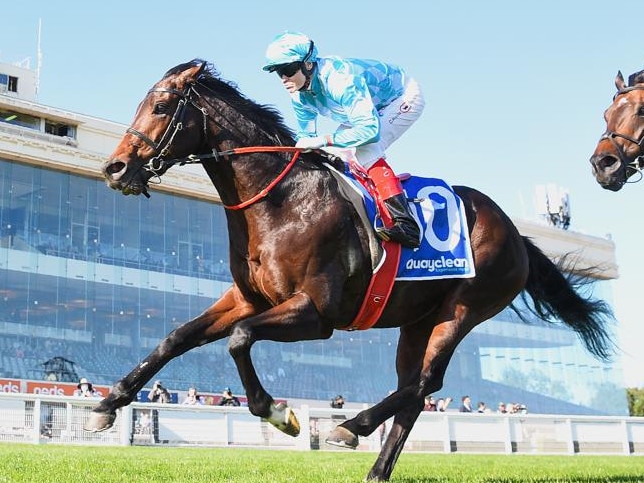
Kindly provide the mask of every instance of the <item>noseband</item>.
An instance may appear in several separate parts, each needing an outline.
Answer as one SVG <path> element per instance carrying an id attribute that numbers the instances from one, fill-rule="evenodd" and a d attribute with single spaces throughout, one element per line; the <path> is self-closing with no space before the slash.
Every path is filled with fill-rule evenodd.
<path id="1" fill-rule="evenodd" d="M 600 142 L 604 140 L 610 140 L 617 152 L 620 160 L 625 167 L 626 171 L 626 179 L 629 179 L 636 171 L 640 175 L 639 179 L 631 182 L 638 182 L 643 178 L 642 170 L 643 164 L 642 159 L 644 156 L 644 131 L 640 137 L 639 140 L 629 136 L 613 131 L 606 130 L 604 134 L 600 137 Z M 625 140 L 638 146 L 638 152 L 634 159 L 629 162 L 623 150 L 616 141 L 616 138 L 620 138 Z M 644 90 L 644 85 L 636 85 L 621 89 L 613 96 L 613 103 L 618 96 L 619 96 L 634 90 Z"/>

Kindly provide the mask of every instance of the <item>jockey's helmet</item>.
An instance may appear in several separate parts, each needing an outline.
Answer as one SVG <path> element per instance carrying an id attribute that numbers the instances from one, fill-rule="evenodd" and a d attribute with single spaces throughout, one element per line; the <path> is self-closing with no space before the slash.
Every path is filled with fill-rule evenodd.
<path id="1" fill-rule="evenodd" d="M 269 45 L 266 51 L 266 64 L 262 69 L 266 71 L 273 72 L 278 66 L 295 62 L 315 62 L 318 55 L 318 51 L 313 42 L 308 36 L 301 33 L 286 31 L 276 37 Z"/>

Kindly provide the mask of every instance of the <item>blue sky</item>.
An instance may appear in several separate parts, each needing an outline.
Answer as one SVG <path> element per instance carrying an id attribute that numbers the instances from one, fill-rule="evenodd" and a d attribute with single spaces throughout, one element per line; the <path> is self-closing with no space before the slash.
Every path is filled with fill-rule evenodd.
<path id="1" fill-rule="evenodd" d="M 279 0 L 195 1 L 187 2 L 59 2 L 23 0 L 3 9 L 0 32 L 0 61 L 17 62 L 30 57 L 32 69 L 36 66 L 38 19 L 42 19 L 42 62 L 39 103 L 128 124 L 147 89 L 169 68 L 196 57 L 213 62 L 224 78 L 235 82 L 247 96 L 263 104 L 273 104 L 282 111 L 288 124 L 294 125 L 288 97 L 275 76 L 260 71 L 267 42 L 284 29 L 304 31 L 313 37 L 322 54 L 377 58 L 402 65 L 422 84 L 428 105 L 422 118 L 389 152 L 390 163 L 399 171 L 445 178 L 449 183 L 470 185 L 488 194 L 511 216 L 533 219 L 535 184 L 555 183 L 569 191 L 572 211 L 571 229 L 599 236 L 611 235 L 616 244 L 621 278 L 613 284 L 627 385 L 644 386 L 643 324 L 640 319 L 641 277 L 644 261 L 640 257 L 639 224 L 644 185 L 629 185 L 617 194 L 602 190 L 591 175 L 589 158 L 605 126 L 602 117 L 614 94 L 614 78 L 620 68 L 625 76 L 644 68 L 644 35 L 636 20 L 628 27 L 629 19 L 644 19 L 644 1 L 622 0 L 618 10 L 601 0 L 545 0 L 524 3 L 515 0 L 390 2 L 388 11 L 376 2 L 359 1 L 289 2 Z"/>

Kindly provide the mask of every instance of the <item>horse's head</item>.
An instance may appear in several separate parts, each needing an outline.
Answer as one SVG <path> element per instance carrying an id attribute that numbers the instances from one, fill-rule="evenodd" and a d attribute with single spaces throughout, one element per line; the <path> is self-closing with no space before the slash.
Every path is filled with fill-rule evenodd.
<path id="1" fill-rule="evenodd" d="M 630 76 L 628 85 L 625 84 L 622 74 L 618 72 L 615 82 L 617 89 L 612 105 L 606 110 L 604 115 L 607 127 L 598 144 L 590 160 L 595 178 L 602 187 L 614 191 L 620 190 L 630 177 L 637 173 L 641 177 L 641 169 L 644 164 L 642 160 L 644 153 L 644 70 Z"/>
<path id="2" fill-rule="evenodd" d="M 205 62 L 194 60 L 188 63 L 179 65 L 166 73 L 163 78 L 152 87 L 138 107 L 133 122 L 109 159 L 104 163 L 102 170 L 109 186 L 126 194 L 147 194 L 148 181 L 155 176 L 161 176 L 172 164 L 165 161 L 169 159 L 175 159 L 199 152 L 207 136 L 205 114 L 203 110 L 195 101 L 198 96 L 194 87 L 200 75 L 206 66 Z"/>

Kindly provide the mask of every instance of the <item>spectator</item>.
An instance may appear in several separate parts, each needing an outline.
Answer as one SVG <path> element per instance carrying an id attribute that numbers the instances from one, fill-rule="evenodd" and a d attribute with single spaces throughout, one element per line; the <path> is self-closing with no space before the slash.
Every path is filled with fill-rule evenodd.
<path id="1" fill-rule="evenodd" d="M 171 403 L 171 396 L 169 392 L 166 388 L 162 386 L 162 381 L 158 380 L 154 382 L 152 389 L 147 396 L 149 401 L 155 403 Z"/>
<path id="2" fill-rule="evenodd" d="M 201 405 L 203 404 L 201 400 L 197 394 L 197 391 L 195 387 L 191 387 L 188 389 L 188 393 L 182 404 L 187 405 Z"/>
<path id="3" fill-rule="evenodd" d="M 345 402 L 342 395 L 337 395 L 331 402 L 331 407 L 337 409 L 342 409 Z"/>
<path id="4" fill-rule="evenodd" d="M 93 389 L 93 386 L 90 381 L 86 378 L 81 378 L 77 386 L 77 388 L 74 392 L 73 395 L 77 397 L 96 397 L 100 395 Z"/>
<path id="5" fill-rule="evenodd" d="M 223 390 L 222 396 L 219 402 L 218 401 L 218 406 L 240 406 L 240 402 L 238 398 L 232 394 L 231 390 L 228 387 Z"/>
<path id="6" fill-rule="evenodd" d="M 425 398 L 425 405 L 423 409 L 425 411 L 437 412 L 437 403 L 435 399 L 432 395 L 430 395 Z"/>
<path id="7" fill-rule="evenodd" d="M 439 398 L 437 401 L 437 411 L 440 412 L 444 412 L 448 409 L 447 408 L 452 401 L 453 400 L 450 396 L 446 398 Z"/>
<path id="8" fill-rule="evenodd" d="M 135 432 L 138 434 L 149 434 L 152 426 L 152 422 L 151 418 L 150 411 L 145 410 L 141 410 L 137 413 L 135 413 L 137 416 L 135 423 Z"/>
<path id="9" fill-rule="evenodd" d="M 153 403 L 165 404 L 171 402 L 171 396 L 169 392 L 162 384 L 161 380 L 156 380 L 154 383 L 152 388 L 147 397 L 149 401 Z M 155 443 L 159 443 L 159 411 L 155 409 L 152 412 L 152 425 L 154 441 Z"/>
<path id="10" fill-rule="evenodd" d="M 507 409 L 508 413 L 513 414 L 518 414 L 520 411 L 520 406 L 519 404 L 515 402 L 516 403 L 509 403 Z"/>
<path id="11" fill-rule="evenodd" d="M 480 413 L 489 413 L 490 411 L 489 409 L 483 401 L 479 401 L 477 407 L 477 412 Z"/>
<path id="12" fill-rule="evenodd" d="M 471 406 L 471 400 L 470 396 L 466 395 L 465 394 L 462 398 L 462 403 L 459 409 L 459 412 L 465 412 L 469 413 L 473 412 L 473 410 Z"/>
<path id="13" fill-rule="evenodd" d="M 507 414 L 507 411 L 506 404 L 502 402 L 500 402 L 497 410 L 498 413 Z"/>

